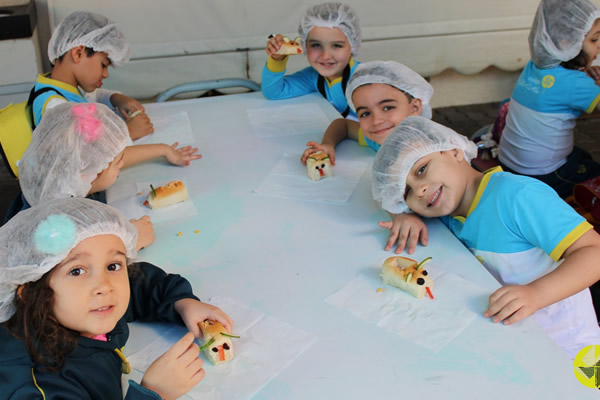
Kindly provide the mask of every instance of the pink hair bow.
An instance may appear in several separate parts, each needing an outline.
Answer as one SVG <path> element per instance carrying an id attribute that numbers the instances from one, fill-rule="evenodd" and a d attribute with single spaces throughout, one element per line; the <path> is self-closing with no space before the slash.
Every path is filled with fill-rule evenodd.
<path id="1" fill-rule="evenodd" d="M 88 103 L 86 104 L 79 104 L 73 107 L 72 110 L 76 118 L 76 130 L 84 139 L 88 143 L 92 142 L 100 138 L 104 134 L 102 124 L 96 116 L 96 105 L 92 103 Z"/>

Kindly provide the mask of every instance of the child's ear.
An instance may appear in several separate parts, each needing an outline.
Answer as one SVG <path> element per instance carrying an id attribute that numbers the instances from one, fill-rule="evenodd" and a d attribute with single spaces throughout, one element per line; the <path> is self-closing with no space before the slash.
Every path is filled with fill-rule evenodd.
<path id="1" fill-rule="evenodd" d="M 464 154 L 463 150 L 459 149 L 453 149 L 452 151 L 454 156 L 457 160 L 458 161 L 462 161 L 464 158 Z"/>
<path id="2" fill-rule="evenodd" d="M 71 57 L 74 63 L 79 63 L 83 58 L 86 55 L 85 50 L 85 46 L 81 45 L 76 47 L 75 47 L 70 50 Z"/>
<path id="3" fill-rule="evenodd" d="M 20 300 L 22 299 L 22 293 L 24 288 L 24 284 L 23 286 L 22 284 L 18 286 L 16 292 L 17 295 Z"/>
<path id="4" fill-rule="evenodd" d="M 422 109 L 422 103 L 421 99 L 418 98 L 414 98 L 411 102 L 410 104 L 411 110 L 412 115 L 419 116 L 421 115 Z"/>

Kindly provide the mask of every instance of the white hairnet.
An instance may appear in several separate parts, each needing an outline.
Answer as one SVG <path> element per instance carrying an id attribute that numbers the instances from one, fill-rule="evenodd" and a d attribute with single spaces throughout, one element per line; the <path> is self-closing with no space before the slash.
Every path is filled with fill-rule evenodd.
<path id="1" fill-rule="evenodd" d="M 361 33 L 358 18 L 355 12 L 350 6 L 341 3 L 333 2 L 315 5 L 310 7 L 302 18 L 299 25 L 298 31 L 306 51 L 306 42 L 308 34 L 314 27 L 337 28 L 341 30 L 346 36 L 351 46 L 352 54 L 356 55 L 361 42 Z"/>
<path id="2" fill-rule="evenodd" d="M 128 259 L 135 258 L 137 254 L 136 250 L 137 230 L 117 209 L 94 200 L 78 198 L 52 200 L 20 212 L 8 222 L 0 228 L 0 322 L 6 322 L 15 313 L 15 291 L 19 285 L 39 280 L 42 276 L 66 258 L 70 251 L 82 241 L 93 236 L 108 234 L 116 235 L 123 241 Z"/>
<path id="3" fill-rule="evenodd" d="M 85 197 L 90 190 L 92 182 L 126 146 L 131 145 L 131 141 L 126 124 L 120 117 L 106 106 L 98 103 L 77 103 L 67 102 L 48 110 L 33 133 L 32 141 L 19 162 L 19 180 L 22 192 L 29 204 L 34 205 L 50 199 L 70 197 Z"/>
<path id="4" fill-rule="evenodd" d="M 529 36 L 529 44 L 531 57 L 536 66 L 540 68 L 551 68 L 576 57 L 581 50 L 585 35 L 589 32 L 595 20 L 600 17 L 600 12 L 595 5 L 587 0 L 541 0 Z"/>
<path id="5" fill-rule="evenodd" d="M 374 199 L 381 202 L 383 208 L 392 213 L 397 214 L 409 211 L 404 199 L 406 184 L 406 179 L 410 170 L 417 161 L 423 157 L 435 152 L 459 149 L 463 151 L 465 160 L 470 163 L 471 159 L 477 156 L 477 146 L 464 136 L 457 133 L 451 129 L 423 117 L 417 116 L 409 116 L 400 123 L 384 141 L 375 158 L 372 169 L 373 174 L 372 191 Z"/>
<path id="6" fill-rule="evenodd" d="M 422 76 L 403 64 L 393 61 L 372 61 L 362 63 L 357 66 L 347 85 L 346 92 L 347 103 L 354 109 L 355 109 L 352 99 L 352 95 L 355 90 L 361 86 L 365 85 L 378 83 L 390 85 L 422 101 L 422 109 L 421 116 L 431 118 L 432 114 L 432 110 L 429 102 L 433 94 L 434 89 Z"/>
<path id="7" fill-rule="evenodd" d="M 51 63 L 55 63 L 57 59 L 71 49 L 81 45 L 92 49 L 97 52 L 106 52 L 113 65 L 118 66 L 129 60 L 129 44 L 122 33 L 113 22 L 101 15 L 89 12 L 78 11 L 72 13 L 68 16 L 57 26 L 52 35 L 48 44 L 48 56 Z"/>

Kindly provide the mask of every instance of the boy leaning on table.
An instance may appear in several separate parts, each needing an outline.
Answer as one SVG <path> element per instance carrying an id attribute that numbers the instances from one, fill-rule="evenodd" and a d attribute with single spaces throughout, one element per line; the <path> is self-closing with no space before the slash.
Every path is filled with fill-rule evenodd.
<path id="1" fill-rule="evenodd" d="M 531 315 L 557 344 L 572 358 L 585 346 L 600 343 L 600 332 L 588 287 L 600 279 L 600 237 L 586 220 L 559 198 L 555 191 L 545 184 L 532 178 L 510 174 L 497 167 L 482 173 L 471 167 L 470 160 L 476 156 L 476 146 L 463 136 L 446 127 L 419 116 L 410 116 L 398 125 L 382 145 L 373 164 L 373 197 L 382 202 L 382 207 L 392 213 L 411 211 L 424 217 L 440 217 L 448 227 L 471 251 L 503 286 L 491 295 L 484 316 L 507 325 L 515 323 Z"/>

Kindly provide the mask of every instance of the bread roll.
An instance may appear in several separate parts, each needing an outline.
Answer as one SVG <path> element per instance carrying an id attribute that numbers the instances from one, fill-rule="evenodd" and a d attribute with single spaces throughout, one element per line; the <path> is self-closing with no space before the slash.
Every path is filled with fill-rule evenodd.
<path id="1" fill-rule="evenodd" d="M 187 190 L 183 182 L 177 180 L 169 182 L 165 185 L 150 191 L 144 205 L 148 206 L 152 209 L 156 209 L 164 207 L 184 201 L 189 198 Z"/>
<path id="2" fill-rule="evenodd" d="M 283 42 L 281 46 L 275 54 L 280 55 L 298 55 L 303 53 L 302 47 L 299 41 L 300 38 L 296 38 L 295 40 L 291 40 L 286 36 L 283 37 Z"/>
<path id="3" fill-rule="evenodd" d="M 389 257 L 384 263 L 381 275 L 384 283 L 397 287 L 409 293 L 417 298 L 421 298 L 426 294 L 433 298 L 431 291 L 434 286 L 433 280 L 428 276 L 428 272 L 414 260 L 404 257 Z"/>
<path id="4" fill-rule="evenodd" d="M 315 181 L 319 180 L 323 177 L 331 177 L 332 175 L 331 169 L 332 170 L 330 161 L 329 156 L 325 153 L 320 151 L 311 154 L 308 158 L 306 163 L 307 167 L 307 173 L 310 179 Z"/>
<path id="5" fill-rule="evenodd" d="M 203 350 L 206 357 L 214 366 L 234 359 L 234 355 L 231 337 L 223 335 L 223 333 L 227 333 L 226 329 L 218 321 L 207 320 L 198 324 L 203 334 L 204 342 L 206 345 L 212 338 L 215 341 L 208 346 Z"/>

